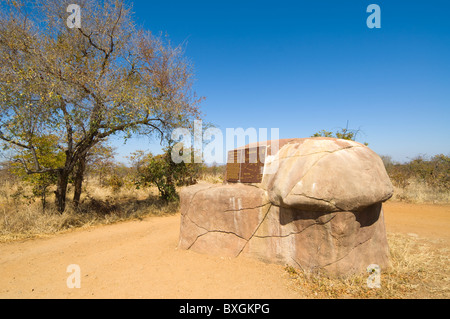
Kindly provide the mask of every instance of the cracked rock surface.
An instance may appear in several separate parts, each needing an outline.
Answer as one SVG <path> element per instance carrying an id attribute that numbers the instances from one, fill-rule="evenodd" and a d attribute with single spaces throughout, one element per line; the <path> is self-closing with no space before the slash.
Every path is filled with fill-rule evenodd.
<path id="1" fill-rule="evenodd" d="M 266 175 L 259 184 L 199 184 L 184 188 L 180 193 L 181 218 L 179 247 L 204 253 L 235 257 L 244 255 L 270 262 L 285 264 L 310 271 L 320 270 L 331 274 L 340 275 L 364 271 L 368 265 L 376 263 L 383 268 L 388 266 L 388 247 L 381 203 L 392 196 L 392 187 L 379 157 L 367 147 L 355 142 L 324 138 L 316 139 L 297 139 L 283 145 L 265 165 L 265 170 L 270 165 L 277 165 L 277 169 Z"/>
<path id="2" fill-rule="evenodd" d="M 272 174 L 265 174 L 261 183 L 261 187 L 267 190 L 271 201 L 279 206 L 294 207 L 299 209 L 321 211 L 353 211 L 376 203 L 385 201 L 393 195 L 393 188 L 382 161 L 380 157 L 368 147 L 353 141 L 328 138 L 310 138 L 296 140 L 281 147 L 270 162 L 266 164 L 265 170 L 273 172 Z"/>

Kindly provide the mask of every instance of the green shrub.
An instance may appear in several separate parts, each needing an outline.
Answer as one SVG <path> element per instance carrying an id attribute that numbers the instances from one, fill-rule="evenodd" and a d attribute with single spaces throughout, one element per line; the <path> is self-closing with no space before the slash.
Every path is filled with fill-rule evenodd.
<path id="1" fill-rule="evenodd" d="M 117 191 L 121 189 L 123 187 L 124 183 L 124 179 L 116 174 L 112 174 L 107 180 L 107 185 L 113 189 L 113 191 Z"/>
<path id="2" fill-rule="evenodd" d="M 360 131 L 358 128 L 358 130 L 348 129 L 348 124 L 347 122 L 347 127 L 339 130 L 334 133 L 333 132 L 324 130 L 324 129 L 313 134 L 311 137 L 329 137 L 348 140 L 352 140 L 355 141 L 357 136 Z M 368 146 L 368 143 L 364 141 L 364 145 Z"/>
<path id="3" fill-rule="evenodd" d="M 171 160 L 171 152 L 172 148 L 170 147 L 165 148 L 163 154 L 155 156 L 149 154 L 144 157 L 138 171 L 138 175 L 137 186 L 142 185 L 155 185 L 159 191 L 161 199 L 167 202 L 177 201 L 179 197 L 176 188 L 178 186 L 191 185 L 196 183 L 201 170 L 200 164 L 192 163 L 176 163 Z"/>

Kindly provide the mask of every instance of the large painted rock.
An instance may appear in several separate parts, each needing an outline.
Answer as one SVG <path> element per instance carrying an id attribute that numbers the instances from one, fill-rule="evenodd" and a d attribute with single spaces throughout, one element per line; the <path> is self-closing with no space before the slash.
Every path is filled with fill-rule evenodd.
<path id="1" fill-rule="evenodd" d="M 265 145 L 265 157 L 260 181 L 256 183 L 199 184 L 185 188 L 180 192 L 181 218 L 179 247 L 205 253 L 235 257 L 241 255 L 255 257 L 265 261 L 284 264 L 310 271 L 324 271 L 331 274 L 340 275 L 364 271 L 369 264 L 377 264 L 382 268 L 388 266 L 388 250 L 381 203 L 392 195 L 392 187 L 379 157 L 367 147 L 355 142 L 326 138 L 282 140 L 263 143 L 257 146 Z M 244 150 L 254 146 L 249 144 Z"/>

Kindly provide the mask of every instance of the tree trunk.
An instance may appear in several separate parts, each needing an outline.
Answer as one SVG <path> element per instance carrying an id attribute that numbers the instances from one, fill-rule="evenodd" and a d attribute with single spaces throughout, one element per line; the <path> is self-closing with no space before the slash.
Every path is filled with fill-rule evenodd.
<path id="1" fill-rule="evenodd" d="M 74 180 L 74 185 L 75 187 L 73 201 L 75 207 L 76 209 L 79 205 L 82 191 L 82 186 L 86 164 L 86 160 L 83 156 L 79 161 L 77 165 Z"/>
<path id="2" fill-rule="evenodd" d="M 46 203 L 46 194 L 47 186 L 43 186 L 42 189 L 41 199 L 42 203 L 42 207 L 43 213 L 45 213 Z"/>
<path id="3" fill-rule="evenodd" d="M 66 205 L 66 197 L 68 181 L 69 173 L 67 170 L 61 170 L 58 175 L 57 186 L 57 188 L 55 192 L 55 202 L 58 212 L 63 213 L 65 209 Z"/>

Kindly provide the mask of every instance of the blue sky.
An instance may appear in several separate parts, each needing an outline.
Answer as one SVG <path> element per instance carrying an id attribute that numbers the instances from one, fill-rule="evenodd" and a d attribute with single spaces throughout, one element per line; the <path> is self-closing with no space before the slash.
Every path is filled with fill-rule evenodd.
<path id="1" fill-rule="evenodd" d="M 450 1 L 355 0 L 345 1 L 262 1 L 236 0 L 218 1 L 146 1 L 134 0 L 133 5 L 137 24 L 154 32 L 165 31 L 174 44 L 185 43 L 187 56 L 195 66 L 195 91 L 206 98 L 201 107 L 207 121 L 216 125 L 225 132 L 225 128 L 279 128 L 280 138 L 307 137 L 322 129 L 335 131 L 347 125 L 352 129 L 361 129 L 356 141 L 369 143 L 369 147 L 381 155 L 389 155 L 398 161 L 406 161 L 420 154 L 431 156 L 441 153 L 450 155 Z M 117 142 L 119 158 L 136 149 L 158 152 L 158 142 L 151 144 L 144 138 L 123 143 Z M 368 4 L 378 4 L 381 10 L 381 29 L 369 29 L 366 24 Z"/>

